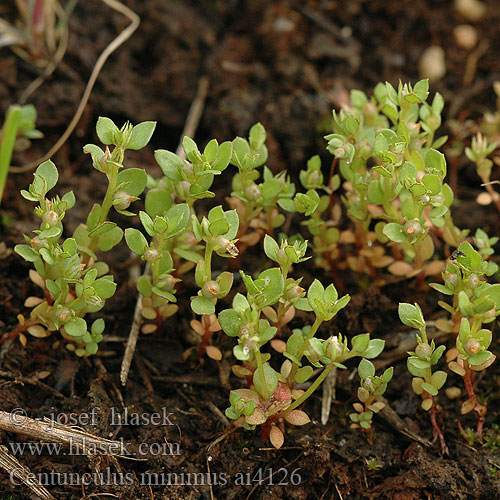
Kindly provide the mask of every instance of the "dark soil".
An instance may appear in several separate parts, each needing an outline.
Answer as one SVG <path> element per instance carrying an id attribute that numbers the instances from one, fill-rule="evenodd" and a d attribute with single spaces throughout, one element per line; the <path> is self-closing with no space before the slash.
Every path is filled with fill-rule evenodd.
<path id="1" fill-rule="evenodd" d="M 428 448 L 403 436 L 386 420 L 376 417 L 374 443 L 370 445 L 362 433 L 349 429 L 349 409 L 356 385 L 347 371 L 339 375 L 336 403 L 326 427 L 319 424 L 321 393 L 312 398 L 306 407 L 314 422 L 302 428 L 292 428 L 279 452 L 261 443 L 259 434 L 228 429 L 220 412 L 227 407 L 228 389 L 240 383 L 228 375 L 231 359 L 231 339 L 214 339 L 228 354 L 221 363 L 192 359 L 182 363 L 182 353 L 188 348 L 191 313 L 187 306 L 156 335 L 140 338 L 127 387 L 121 387 L 119 375 L 124 346 L 123 341 L 103 342 L 97 359 L 76 360 L 65 349 L 52 347 L 56 339 L 29 339 L 26 349 L 16 340 L 0 345 L 0 410 L 24 409 L 30 417 L 89 413 L 98 406 L 98 419 L 83 427 L 93 434 L 130 443 L 179 443 L 180 454 L 150 453 L 145 461 L 92 459 L 59 453 L 23 451 L 17 458 L 34 473 L 100 472 L 116 475 L 82 486 L 48 478 L 48 488 L 56 498 L 195 499 L 488 499 L 500 498 L 500 404 L 500 365 L 497 361 L 478 382 L 478 390 L 488 403 L 487 446 L 467 444 L 457 427 L 474 427 L 474 416 L 460 416 L 460 405 L 441 396 L 442 412 L 439 416 L 450 450 L 450 457 L 441 457 L 438 442 Z M 79 204 L 64 221 L 71 232 L 104 189 L 100 178 L 81 151 L 84 144 L 96 141 L 94 127 L 98 116 L 110 116 L 118 123 L 157 119 L 158 125 L 151 145 L 128 160 L 156 174 L 152 152 L 157 147 L 175 150 L 201 75 L 211 78 L 208 98 L 196 137 L 200 144 L 213 137 L 224 141 L 245 133 L 258 120 L 268 129 L 269 166 L 275 171 L 286 167 L 295 177 L 310 155 L 325 151 L 322 136 L 332 108 L 340 105 L 353 87 L 370 92 L 377 81 L 417 81 L 419 56 L 431 43 L 445 48 L 447 73 L 431 90 L 441 92 L 446 100 L 445 119 L 459 121 L 457 138 L 467 143 L 467 122 L 496 107 L 492 83 L 500 78 L 499 3 L 487 0 L 487 15 L 475 25 L 486 48 L 478 59 L 470 81 L 463 80 L 472 55 L 456 46 L 452 28 L 466 21 L 456 13 L 450 0 L 250 1 L 126 0 L 142 19 L 139 30 L 107 61 L 76 131 L 54 159 L 61 173 L 60 191 L 74 190 Z M 46 136 L 14 159 L 18 165 L 41 157 L 57 139 L 71 119 L 97 56 L 127 22 L 98 0 L 78 2 L 71 18 L 69 44 L 63 63 L 31 98 L 38 111 L 38 127 Z M 397 318 L 398 301 L 420 302 L 429 316 L 437 311 L 437 294 L 420 292 L 416 284 L 381 275 L 386 284 L 367 284 L 347 272 L 335 283 L 353 295 L 350 306 L 328 327 L 349 335 L 370 331 L 394 348 L 406 335 Z M 500 232 L 499 214 L 472 202 L 481 190 L 473 169 L 464 156 L 449 162 L 458 185 L 455 219 L 460 227 L 483 227 L 491 236 Z M 0 333 L 14 328 L 26 297 L 36 292 L 28 277 L 29 265 L 12 253 L 0 259 Z M 103 312 L 109 336 L 127 337 L 137 294 L 127 283 L 127 249 L 121 248 L 109 261 L 120 287 Z M 403 358 L 395 364 L 395 376 L 385 396 L 409 430 L 432 440 L 430 421 L 410 388 L 410 378 Z M 31 205 L 22 201 L 18 191 L 30 182 L 30 173 L 10 176 L 1 209 L 9 224 L 0 228 L 1 237 L 10 249 L 35 227 Z M 0 108 L 3 114 L 37 74 L 33 66 L 5 48 L 0 49 Z M 113 425 L 112 412 L 121 413 L 126 406 L 130 414 L 170 412 L 173 425 Z M 14 486 L 6 473 L 0 473 L 0 500 L 32 498 L 27 487 Z M 170 475 L 171 485 L 158 485 L 147 479 L 146 473 Z M 0 16 L 14 22 L 16 11 L 9 1 L 0 6 Z M 24 441 L 22 436 L 0 432 L 2 445 Z M 186 304 L 191 291 L 188 281 L 178 296 Z M 318 272 L 304 265 L 303 273 L 309 282 Z M 217 195 L 221 200 L 227 194 L 222 180 Z M 498 337 L 491 348 L 499 356 Z M 451 373 L 449 381 L 460 385 L 460 380 Z M 451 132 L 448 120 L 443 132 Z"/>

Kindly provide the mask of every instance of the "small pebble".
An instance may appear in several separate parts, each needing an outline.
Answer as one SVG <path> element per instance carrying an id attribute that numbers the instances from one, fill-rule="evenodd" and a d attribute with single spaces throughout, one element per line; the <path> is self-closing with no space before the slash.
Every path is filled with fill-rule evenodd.
<path id="1" fill-rule="evenodd" d="M 445 53 L 442 47 L 438 46 L 429 46 L 424 52 L 420 58 L 419 63 L 419 73 L 422 78 L 428 78 L 432 81 L 438 81 L 446 74 Z"/>
<path id="2" fill-rule="evenodd" d="M 462 392 L 460 388 L 454 386 L 445 389 L 445 393 L 448 398 L 452 400 L 456 399 L 460 397 Z"/>
<path id="3" fill-rule="evenodd" d="M 478 0 L 455 0 L 455 8 L 459 14 L 470 21 L 474 22 L 479 20 L 485 16 L 486 12 L 486 7 L 484 3 Z"/>
<path id="4" fill-rule="evenodd" d="M 464 24 L 465 25 L 459 25 L 454 28 L 453 33 L 456 42 L 458 46 L 464 49 L 469 50 L 475 47 L 477 43 L 478 39 L 478 35 L 476 30 L 473 26 Z"/>

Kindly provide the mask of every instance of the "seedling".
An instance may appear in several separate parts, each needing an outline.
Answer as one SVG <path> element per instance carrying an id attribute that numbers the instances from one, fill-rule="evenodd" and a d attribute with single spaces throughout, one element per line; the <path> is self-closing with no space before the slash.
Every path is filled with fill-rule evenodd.
<path id="1" fill-rule="evenodd" d="M 435 133 L 441 123 L 440 115 L 444 105 L 442 97 L 437 93 L 431 105 L 425 102 L 428 96 L 428 80 L 422 80 L 413 86 L 400 83 L 397 90 L 389 83 L 376 85 L 373 98 L 369 99 L 362 91 L 351 91 L 351 107 L 333 115 L 334 133 L 326 136 L 328 151 L 338 160 L 345 193 L 342 200 L 355 227 L 355 238 L 359 255 L 368 258 L 369 266 L 375 267 L 378 262 L 387 265 L 388 259 L 381 259 L 383 254 L 372 249 L 375 237 L 380 243 L 391 245 L 395 261 L 388 267 L 391 272 L 399 275 L 434 274 L 442 268 L 442 264 L 431 262 L 435 250 L 430 230 L 443 237 L 447 243 L 457 246 L 466 233 L 459 231 L 453 224 L 449 210 L 453 200 L 453 192 L 444 181 L 446 173 L 446 163 L 444 155 L 437 150 L 446 141 L 446 137 L 435 138 Z M 373 221 L 378 221 L 374 226 L 374 235 L 369 233 Z"/>
<path id="2" fill-rule="evenodd" d="M 440 370 L 433 372 L 431 368 L 438 363 L 446 349 L 444 345 L 436 347 L 433 340 L 429 343 L 426 324 L 421 309 L 418 304 L 400 303 L 398 311 L 400 319 L 405 325 L 412 327 L 418 330 L 420 334 L 416 334 L 417 346 L 414 352 L 409 352 L 408 364 L 408 369 L 413 376 L 412 383 L 412 388 L 417 395 L 421 395 L 422 399 L 421 407 L 426 411 L 430 411 L 430 419 L 435 434 L 440 440 L 442 452 L 449 455 L 449 452 L 442 432 L 436 420 L 437 406 L 434 398 L 446 382 L 447 376 L 445 372 Z"/>
<path id="3" fill-rule="evenodd" d="M 250 130 L 248 140 L 238 136 L 233 142 L 233 153 L 230 163 L 238 168 L 238 173 L 233 176 L 231 197 L 227 200 L 230 206 L 237 210 L 240 220 L 240 230 L 238 234 L 241 252 L 261 241 L 265 234 L 273 235 L 275 229 L 281 226 L 285 220 L 285 216 L 279 212 L 278 208 L 284 200 L 291 200 L 295 192 L 295 186 L 290 181 L 285 170 L 274 176 L 271 171 L 265 164 L 267 160 L 268 154 L 265 144 L 266 132 L 262 124 L 257 123 Z M 256 183 L 260 176 L 258 168 L 263 167 L 262 182 Z M 250 226 L 254 231 L 246 232 Z"/>
<path id="4" fill-rule="evenodd" d="M 449 262 L 443 274 L 444 285 L 434 283 L 430 285 L 442 293 L 453 297 L 452 305 L 442 301 L 438 302 L 451 316 L 450 320 L 440 321 L 437 326 L 442 330 L 453 334 L 456 340 L 456 346 L 447 353 L 448 368 L 463 378 L 468 397 L 461 407 L 462 415 L 474 410 L 478 419 L 476 434 L 481 437 L 486 413 L 486 405 L 479 402 L 473 386 L 476 371 L 483 371 L 493 363 L 496 357 L 488 349 L 492 340 L 492 331 L 482 326 L 494 322 L 496 317 L 500 315 L 500 284 L 490 284 L 485 281 L 483 277 L 492 276 L 499 268 L 494 262 L 489 262 L 467 242 L 463 242 L 458 248 L 457 252 Z M 476 239 L 484 242 L 489 240 L 485 233 L 476 233 Z"/>
<path id="5" fill-rule="evenodd" d="M 385 407 L 385 403 L 375 400 L 379 397 L 383 395 L 393 375 L 393 367 L 387 368 L 381 376 L 375 376 L 375 366 L 367 359 L 363 358 L 358 367 L 358 373 L 361 382 L 357 394 L 360 403 L 354 403 L 353 406 L 356 412 L 349 415 L 352 421 L 351 428 L 361 428 L 366 431 L 370 430 L 371 428 L 373 414 L 380 411 Z"/>
<path id="6" fill-rule="evenodd" d="M 349 350 L 347 339 L 340 334 L 325 340 L 315 337 L 322 322 L 330 321 L 350 300 L 348 294 L 340 298 L 334 286 L 330 285 L 326 288 L 316 279 L 307 290 L 307 298 L 303 296 L 305 292 L 297 283 L 293 284 L 294 291 L 293 304 L 295 308 L 314 312 L 315 320 L 312 326 L 307 326 L 294 332 L 280 350 L 285 358 L 278 373 L 269 363 L 270 354 L 261 352 L 262 348 L 276 336 L 277 328 L 261 317 L 264 310 L 282 301 L 287 302 L 291 297 L 286 284 L 288 280 L 287 275 L 291 263 L 304 258 L 305 248 L 289 246 L 284 242 L 281 247 L 273 240 L 266 238 L 267 254 L 280 264 L 280 268 L 272 268 L 264 271 L 255 279 L 241 272 L 247 291 L 246 296 L 239 293 L 234 297 L 232 307 L 219 313 L 219 322 L 226 335 L 237 338 L 238 343 L 233 350 L 234 355 L 242 364 L 233 367 L 233 373 L 247 380 L 249 388 L 236 390 L 231 393 L 230 401 L 231 405 L 226 411 L 226 415 L 247 429 L 254 429 L 257 425 L 262 426 L 264 439 L 269 437 L 274 447 L 280 448 L 284 441 L 284 421 L 294 425 L 304 425 L 310 421 L 308 414 L 297 408 L 307 400 L 322 383 L 334 367 L 345 368 L 344 362 L 356 356 L 373 359 L 383 350 L 384 342 L 378 339 L 369 340 L 370 334 L 358 335 L 352 339 L 352 346 Z M 321 369 L 320 374 L 305 392 L 294 388 L 295 383 L 304 383 L 313 376 L 313 366 Z M 311 364 L 304 365 L 304 356 Z"/>
<path id="7" fill-rule="evenodd" d="M 79 225 L 72 237 L 61 240 L 63 229 L 62 221 L 67 211 L 75 205 L 75 196 L 71 191 L 62 197 L 46 198 L 47 193 L 56 186 L 58 179 L 57 167 L 50 161 L 43 162 L 36 170 L 33 183 L 20 193 L 25 199 L 39 203 L 34 212 L 41 220 L 40 229 L 35 231 L 36 237 L 25 237 L 27 243 L 15 247 L 16 252 L 36 267 L 30 274 L 33 281 L 43 289 L 44 299 L 30 296 L 25 303 L 33 308 L 29 321 L 21 317 L 16 333 L 26 331 L 37 338 L 45 337 L 58 329 L 68 342 L 67 347 L 79 356 L 85 356 L 96 353 L 105 327 L 103 319 L 96 319 L 89 328 L 84 317 L 103 308 L 106 300 L 113 296 L 116 286 L 106 264 L 97 258 L 96 250 L 108 251 L 121 241 L 123 232 L 116 224 L 108 220 L 109 211 L 113 207 L 123 215 L 134 215 L 126 210 L 143 190 L 146 184 L 146 173 L 139 169 L 122 170 L 125 150 L 130 149 L 140 149 L 147 144 L 155 128 L 155 122 L 143 122 L 134 127 L 127 123 L 120 129 L 108 118 L 100 118 L 96 128 L 99 139 L 107 146 L 114 145 L 113 151 L 90 144 L 84 147 L 84 151 L 91 154 L 94 168 L 105 174 L 108 180 L 108 187 L 102 205 L 95 203 L 87 219 L 87 223 Z"/>
<path id="8" fill-rule="evenodd" d="M 43 134 L 35 128 L 36 116 L 36 109 L 31 105 L 22 106 L 14 105 L 7 110 L 6 117 L 1 133 L 0 152 L 0 203 L 1 203 L 10 164 L 13 152 L 16 147 L 16 143 L 19 144 L 18 137 L 22 136 L 30 145 L 28 140 L 43 137 Z"/>

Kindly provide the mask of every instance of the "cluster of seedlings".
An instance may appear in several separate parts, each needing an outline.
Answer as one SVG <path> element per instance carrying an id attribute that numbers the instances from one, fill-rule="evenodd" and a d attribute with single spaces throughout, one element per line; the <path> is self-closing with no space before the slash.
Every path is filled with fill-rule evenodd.
<path id="1" fill-rule="evenodd" d="M 490 326 L 500 313 L 500 284 L 489 284 L 486 279 L 497 273 L 497 265 L 488 261 L 497 240 L 479 229 L 473 238 L 454 225 L 451 210 L 455 194 L 445 180 L 447 169 L 445 157 L 440 151 L 447 137 L 437 137 L 444 101 L 438 93 L 428 105 L 428 81 L 422 80 L 415 84 L 377 84 L 371 97 L 360 91 L 351 91 L 350 107 L 333 114 L 332 133 L 326 136 L 327 148 L 334 159 L 326 177 L 319 156 L 312 157 L 299 175 L 300 187 L 295 185 L 284 170 L 275 174 L 267 167 L 266 129 L 260 124 L 253 125 L 248 137 L 220 144 L 214 138 L 202 149 L 188 136 L 182 142 L 186 160 L 168 150 L 157 150 L 154 156 L 164 175 L 155 179 L 141 169 L 124 167 L 125 152 L 145 147 L 155 130 L 154 121 L 118 127 L 108 118 L 99 118 L 96 133 L 104 148 L 89 143 L 83 150 L 91 156 L 93 166 L 108 179 L 104 201 L 94 204 L 87 218 L 69 238 L 64 235 L 63 218 L 76 202 L 72 192 L 50 198 L 46 194 L 58 184 L 58 170 L 50 160 L 40 165 L 23 197 L 36 203 L 35 213 L 41 220 L 39 229 L 14 250 L 35 266 L 29 276 L 42 289 L 43 297 L 28 297 L 26 305 L 33 308 L 29 318 L 20 317 L 16 331 L 25 344 L 24 332 L 43 338 L 59 330 L 66 347 L 80 356 L 95 354 L 106 326 L 101 318 L 91 320 L 115 292 L 117 286 L 103 257 L 124 238 L 130 250 L 148 264 L 136 284 L 142 299 L 143 333 L 152 333 L 178 310 L 176 295 L 184 274 L 192 271 L 198 288 L 191 298 L 192 328 L 199 335 L 198 355 L 220 360 L 224 355 L 213 341 L 213 334 L 221 330 L 234 340 L 232 371 L 247 387 L 231 391 L 226 416 L 245 429 L 259 428 L 277 449 L 284 443 L 285 423 L 302 426 L 311 420 L 301 407 L 334 369 L 346 369 L 352 357 L 360 357 L 358 399 L 351 414 L 352 425 L 370 433 L 373 415 L 384 407 L 381 397 L 393 375 L 392 367 L 377 375 L 372 362 L 384 349 L 384 341 L 363 333 L 353 336 L 339 333 L 323 339 L 319 329 L 349 304 L 350 295 L 340 295 L 332 282 L 325 287 L 317 278 L 304 289 L 300 271 L 301 263 L 308 259 L 328 277 L 345 268 L 374 279 L 382 268 L 397 276 L 416 279 L 423 288 L 427 276 L 441 276 L 443 281 L 429 285 L 453 300 L 438 302 L 448 315 L 435 325 L 456 340 L 445 356 L 450 370 L 462 376 L 468 398 L 462 405 L 462 413 L 476 412 L 478 437 L 482 432 L 487 408 L 473 390 L 474 375 L 492 364 L 496 356 L 488 350 L 492 340 Z M 422 408 L 430 413 L 432 425 L 446 453 L 446 444 L 436 419 L 436 396 L 446 382 L 447 372 L 435 369 L 447 348 L 429 341 L 426 323 L 418 304 L 399 304 L 400 321 L 418 331 L 416 349 L 409 353 L 408 364 L 414 392 L 422 397 Z M 232 293 L 234 272 L 222 271 L 217 258 L 237 259 L 251 247 L 260 245 L 269 263 L 258 269 L 241 270 L 241 293 Z M 210 190 L 216 175 L 227 175 L 232 170 L 232 188 L 226 209 L 220 204 L 201 214 L 197 201 L 216 196 Z M 491 144 L 477 138 L 466 154 L 477 163 L 482 180 L 489 180 Z M 131 207 L 145 191 L 143 209 L 138 213 L 142 228 L 121 228 L 109 219 L 113 210 L 132 217 Z M 312 323 L 292 330 L 287 326 L 299 310 L 309 312 Z M 284 230 L 302 226 L 304 231 L 288 234 Z"/>

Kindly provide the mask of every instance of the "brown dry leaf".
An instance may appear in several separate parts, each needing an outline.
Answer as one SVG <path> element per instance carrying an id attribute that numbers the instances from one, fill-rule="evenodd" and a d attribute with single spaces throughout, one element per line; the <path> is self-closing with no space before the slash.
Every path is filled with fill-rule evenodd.
<path id="1" fill-rule="evenodd" d="M 270 437 L 271 444 L 277 449 L 281 448 L 284 442 L 284 436 L 280 429 L 275 425 L 274 424 L 271 428 L 269 437 Z"/>
<path id="2" fill-rule="evenodd" d="M 261 235 L 258 231 L 254 231 L 252 232 L 244 235 L 239 239 L 240 244 L 244 244 L 250 247 L 255 245 L 258 244 L 261 239 Z"/>
<path id="3" fill-rule="evenodd" d="M 27 330 L 33 337 L 40 338 L 45 338 L 49 336 L 51 334 L 46 329 L 39 325 L 35 325 L 28 327 Z"/>
<path id="4" fill-rule="evenodd" d="M 339 242 L 340 243 L 348 244 L 352 244 L 356 242 L 356 238 L 354 232 L 353 232 L 349 230 L 345 230 L 340 233 Z"/>
<path id="5" fill-rule="evenodd" d="M 451 321 L 441 318 L 437 320 L 436 319 L 435 325 L 438 329 L 446 333 L 452 333 L 453 331 L 453 324 Z"/>
<path id="6" fill-rule="evenodd" d="M 448 364 L 448 368 L 455 373 L 461 376 L 463 376 L 466 374 L 466 370 L 460 365 L 457 362 L 453 361 L 449 363 Z"/>
<path id="7" fill-rule="evenodd" d="M 38 297 L 32 296 L 31 296 L 27 298 L 24 303 L 24 306 L 27 307 L 31 308 L 36 306 L 43 302 L 43 299 Z"/>
<path id="8" fill-rule="evenodd" d="M 33 283 L 37 285 L 43 289 L 45 289 L 45 281 L 35 270 L 31 269 L 30 269 L 29 273 L 29 277 Z"/>
<path id="9" fill-rule="evenodd" d="M 429 411 L 432 406 L 433 402 L 432 398 L 427 398 L 422 401 L 421 406 L 425 411 Z"/>
<path id="10" fill-rule="evenodd" d="M 275 339 L 274 339 L 270 341 L 270 343 L 272 348 L 279 353 L 283 353 L 286 352 L 286 344 L 283 340 Z"/>
<path id="11" fill-rule="evenodd" d="M 183 262 L 179 267 L 177 271 L 179 276 L 180 275 L 185 274 L 195 267 L 195 264 L 192 262 L 186 261 L 188 262 Z"/>
<path id="12" fill-rule="evenodd" d="M 19 340 L 23 347 L 26 347 L 27 343 L 27 339 L 25 335 L 22 333 L 20 333 L 19 336 Z"/>
<path id="13" fill-rule="evenodd" d="M 445 359 L 447 363 L 456 359 L 459 353 L 457 348 L 456 347 L 452 347 L 446 352 Z"/>
<path id="14" fill-rule="evenodd" d="M 257 406 L 252 414 L 253 415 L 247 416 L 245 418 L 245 422 L 250 425 L 260 425 L 266 422 L 267 418 L 263 409 L 258 407 Z"/>
<path id="15" fill-rule="evenodd" d="M 175 315 L 179 308 L 178 305 L 174 304 L 165 304 L 159 308 L 159 312 L 161 316 L 165 319 Z"/>
<path id="16" fill-rule="evenodd" d="M 364 411 L 364 409 L 363 405 L 357 402 L 353 404 L 353 408 L 358 412 L 360 413 Z"/>
<path id="17" fill-rule="evenodd" d="M 233 365 L 232 368 L 234 375 L 240 378 L 244 378 L 252 375 L 252 371 L 245 367 L 240 365 Z"/>
<path id="18" fill-rule="evenodd" d="M 466 414 L 473 410 L 475 405 L 475 401 L 472 399 L 468 399 L 462 404 L 461 409 L 461 414 L 465 415 Z"/>
<path id="19" fill-rule="evenodd" d="M 218 348 L 214 346 L 207 346 L 206 348 L 206 352 L 208 357 L 214 360 L 219 361 L 222 359 L 222 354 L 219 348 Z"/>
<path id="20" fill-rule="evenodd" d="M 378 268 L 382 268 L 390 265 L 394 260 L 392 257 L 386 255 L 386 256 L 379 257 L 372 259 L 371 263 L 374 267 Z"/>
<path id="21" fill-rule="evenodd" d="M 153 333 L 158 329 L 157 325 L 151 324 L 146 324 L 142 326 L 141 331 L 144 334 L 149 334 Z"/>
<path id="22" fill-rule="evenodd" d="M 208 317 L 208 330 L 211 332 L 217 332 L 221 330 L 221 327 L 218 320 L 216 315 L 214 314 L 213 314 Z"/>
<path id="23" fill-rule="evenodd" d="M 374 412 L 374 413 L 378 413 L 380 411 L 385 407 L 385 403 L 378 401 L 368 406 L 368 408 Z"/>
<path id="24" fill-rule="evenodd" d="M 414 269 L 412 265 L 406 262 L 402 261 L 398 261 L 391 264 L 388 268 L 389 272 L 397 276 L 409 276 L 413 271 L 414 273 Z"/>
<path id="25" fill-rule="evenodd" d="M 286 417 L 285 415 L 285 420 L 289 423 L 293 425 L 299 426 L 304 425 L 310 422 L 310 418 L 308 416 L 304 411 L 298 410 L 292 410 Z"/>
<path id="26" fill-rule="evenodd" d="M 295 316 L 295 310 L 294 306 L 291 306 L 286 312 L 284 316 L 282 317 L 281 324 L 284 325 L 290 322 Z"/>
<path id="27" fill-rule="evenodd" d="M 439 274 L 443 269 L 445 264 L 444 261 L 443 261 L 436 260 L 429 263 L 424 266 L 424 272 L 426 276 L 431 276 Z"/>
<path id="28" fill-rule="evenodd" d="M 202 336 L 204 334 L 205 330 L 202 324 L 197 320 L 192 320 L 190 323 L 191 328 L 197 333 Z"/>
<path id="29" fill-rule="evenodd" d="M 292 392 L 292 399 L 295 400 L 299 399 L 304 393 L 306 391 L 299 389 L 294 389 Z"/>

